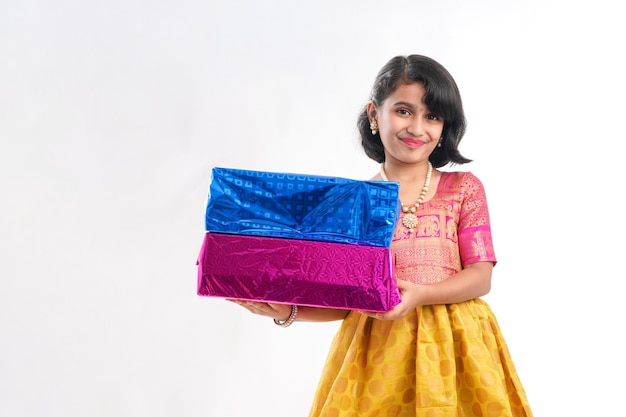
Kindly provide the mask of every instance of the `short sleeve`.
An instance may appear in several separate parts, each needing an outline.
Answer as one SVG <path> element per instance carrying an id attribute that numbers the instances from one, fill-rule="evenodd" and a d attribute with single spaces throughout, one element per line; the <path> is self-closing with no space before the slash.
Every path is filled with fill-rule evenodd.
<path id="1" fill-rule="evenodd" d="M 496 260 L 492 238 L 488 207 L 485 190 L 481 181 L 474 175 L 470 172 L 465 172 L 462 181 L 463 197 L 461 203 L 458 234 L 460 255 L 462 264 L 464 266 L 482 261 L 492 261 L 495 266 Z"/>

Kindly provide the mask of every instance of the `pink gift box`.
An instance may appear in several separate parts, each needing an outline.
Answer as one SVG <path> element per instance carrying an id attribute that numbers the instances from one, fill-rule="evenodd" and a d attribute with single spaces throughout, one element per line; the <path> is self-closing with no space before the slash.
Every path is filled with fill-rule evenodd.
<path id="1" fill-rule="evenodd" d="M 396 284 L 390 248 L 342 243 L 216 233 L 206 232 L 198 260 L 198 295 L 217 297 L 324 307 L 373 311 L 387 311 L 400 302 L 399 293 Z"/>

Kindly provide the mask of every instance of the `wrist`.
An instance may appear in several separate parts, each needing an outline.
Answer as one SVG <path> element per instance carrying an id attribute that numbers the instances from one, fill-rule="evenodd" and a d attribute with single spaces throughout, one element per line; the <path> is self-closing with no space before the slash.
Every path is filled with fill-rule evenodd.
<path id="1" fill-rule="evenodd" d="M 282 327 L 287 327 L 291 325 L 296 319 L 298 314 L 298 306 L 296 305 L 291 305 L 291 310 L 290 315 L 286 318 L 288 319 L 282 320 L 274 319 L 274 323 L 279 326 Z"/>

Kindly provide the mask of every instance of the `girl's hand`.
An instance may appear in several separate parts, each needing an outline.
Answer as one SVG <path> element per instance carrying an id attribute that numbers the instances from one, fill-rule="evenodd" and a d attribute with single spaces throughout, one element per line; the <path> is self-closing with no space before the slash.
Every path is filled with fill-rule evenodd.
<path id="1" fill-rule="evenodd" d="M 485 295 L 490 291 L 493 262 L 487 261 L 482 261 L 467 265 L 460 271 L 446 279 L 432 284 L 422 285 L 399 279 L 396 280 L 402 301 L 386 313 L 367 312 L 369 316 L 383 320 L 396 320 L 405 316 L 412 310 L 421 305 L 435 305 L 459 303 Z"/>
<path id="2" fill-rule="evenodd" d="M 397 279 L 397 286 L 400 292 L 401 302 L 387 312 L 371 312 L 365 313 L 372 317 L 381 320 L 397 320 L 402 318 L 417 307 L 421 302 L 423 291 L 422 285 L 416 284 L 403 280 Z"/>
<path id="3" fill-rule="evenodd" d="M 226 300 L 239 305 L 256 314 L 269 317 L 281 321 L 287 320 L 291 313 L 291 305 L 274 303 L 259 302 L 255 301 L 231 299 Z"/>

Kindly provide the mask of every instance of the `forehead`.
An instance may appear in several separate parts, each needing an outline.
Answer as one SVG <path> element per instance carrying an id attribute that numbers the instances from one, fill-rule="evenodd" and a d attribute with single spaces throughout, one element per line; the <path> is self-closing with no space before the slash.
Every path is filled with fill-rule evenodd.
<path id="1" fill-rule="evenodd" d="M 426 93 L 424 86 L 420 83 L 412 83 L 399 85 L 394 92 L 389 95 L 386 100 L 385 99 L 386 104 L 393 105 L 396 103 L 401 102 L 416 105 L 424 105 L 424 100 Z"/>

